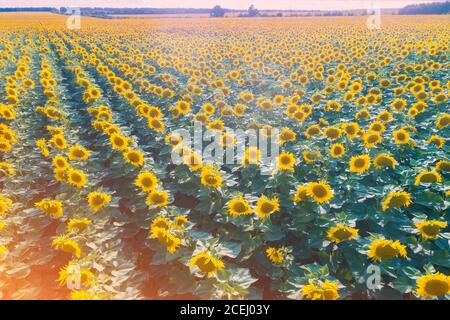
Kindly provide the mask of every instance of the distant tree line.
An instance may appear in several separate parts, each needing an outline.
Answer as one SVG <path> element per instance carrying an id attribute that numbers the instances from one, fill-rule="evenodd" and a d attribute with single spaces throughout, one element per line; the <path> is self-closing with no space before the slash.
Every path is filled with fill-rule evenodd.
<path id="1" fill-rule="evenodd" d="M 419 4 L 413 5 L 409 5 L 399 10 L 399 14 L 404 15 L 427 14 L 449 14 L 450 12 L 450 1 L 445 1 L 447 2 L 438 2 Z"/>
<path id="2" fill-rule="evenodd" d="M 0 12 L 57 12 L 59 11 L 55 8 L 49 7 L 18 7 L 16 8 L 0 8 Z"/>

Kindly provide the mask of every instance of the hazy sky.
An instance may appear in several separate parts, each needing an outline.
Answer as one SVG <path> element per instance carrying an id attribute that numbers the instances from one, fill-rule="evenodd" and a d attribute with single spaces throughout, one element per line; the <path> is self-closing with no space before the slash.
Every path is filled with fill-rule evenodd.
<path id="1" fill-rule="evenodd" d="M 240 9 L 247 9 L 252 3 L 259 9 L 302 9 L 307 10 L 314 9 L 331 10 L 348 9 L 367 8 L 371 6 L 372 2 L 374 7 L 381 8 L 397 8 L 414 3 L 434 2 L 438 1 L 443 2 L 446 0 L 420 0 L 416 1 L 412 0 L 0 0 L 0 7 L 33 7 L 40 6 L 63 7 L 69 6 L 72 7 L 142 7 L 165 8 L 210 8 L 217 4 L 227 8 Z"/>

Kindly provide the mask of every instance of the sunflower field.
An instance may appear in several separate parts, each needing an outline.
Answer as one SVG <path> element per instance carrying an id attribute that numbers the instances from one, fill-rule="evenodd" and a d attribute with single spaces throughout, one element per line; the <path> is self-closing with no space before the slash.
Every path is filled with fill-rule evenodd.
<path id="1" fill-rule="evenodd" d="M 383 16 L 381 30 L 368 30 L 365 17 L 258 18 L 164 18 L 99 19 L 81 16 L 81 29 L 66 28 L 67 16 L 41 13 L 1 13 L 0 20 L 0 299 L 444 299 L 450 299 L 450 102 L 450 22 L 447 16 Z M 241 161 L 213 163 L 175 132 L 179 129 L 192 130 L 196 124 L 219 134 L 223 148 L 237 143 L 232 130 L 256 130 L 278 141 L 281 149 L 268 175 L 259 170 L 261 153 L 258 147 L 247 147 Z M 182 157 L 182 163 L 172 162 L 174 152 Z"/>

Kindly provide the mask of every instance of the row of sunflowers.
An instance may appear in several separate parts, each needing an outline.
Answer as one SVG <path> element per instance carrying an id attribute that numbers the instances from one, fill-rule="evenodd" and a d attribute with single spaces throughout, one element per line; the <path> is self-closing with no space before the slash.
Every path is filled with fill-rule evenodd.
<path id="1" fill-rule="evenodd" d="M 384 17 L 382 30 L 367 30 L 363 17 L 320 18 L 246 19 L 244 26 L 239 19 L 135 19 L 107 20 L 83 17 L 81 30 L 65 29 L 65 17 L 48 14 L 18 14 L 15 19 L 4 19 L 0 35 L 1 102 L 0 107 L 0 296 L 5 299 L 157 299 L 173 298 L 232 299 L 442 299 L 450 298 L 449 162 L 449 24 L 444 17 Z M 264 154 L 260 146 L 244 145 L 242 157 L 225 162 L 204 158 L 205 145 L 199 149 L 178 132 L 180 128 L 191 132 L 198 126 L 217 135 L 221 150 L 238 148 L 238 131 L 254 130 L 280 145 L 269 173 L 261 170 Z M 173 162 L 174 154 L 182 161 Z"/>

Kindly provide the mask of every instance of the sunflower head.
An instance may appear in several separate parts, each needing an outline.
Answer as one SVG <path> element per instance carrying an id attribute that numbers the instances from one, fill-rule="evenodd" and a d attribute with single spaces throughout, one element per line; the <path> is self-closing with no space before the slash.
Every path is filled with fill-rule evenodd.
<path id="1" fill-rule="evenodd" d="M 377 155 L 373 162 L 376 169 L 390 168 L 394 169 L 396 167 L 397 163 L 397 162 L 392 156 L 388 154 L 383 153 L 378 155 Z"/>
<path id="2" fill-rule="evenodd" d="M 87 218 L 77 219 L 73 218 L 75 219 L 70 219 L 67 224 L 67 230 L 68 232 L 72 232 L 76 231 L 77 232 L 81 232 L 85 230 L 88 226 L 92 224 L 92 220 L 91 220 Z"/>
<path id="3" fill-rule="evenodd" d="M 108 193 L 93 191 L 95 192 L 90 192 L 87 197 L 89 206 L 94 212 L 98 212 L 101 209 L 108 203 L 111 201 L 111 197 Z"/>
<path id="4" fill-rule="evenodd" d="M 247 200 L 245 200 L 241 195 L 240 197 L 231 199 L 227 204 L 228 209 L 228 213 L 233 216 L 248 215 L 253 213 L 253 210 Z"/>
<path id="5" fill-rule="evenodd" d="M 350 172 L 361 174 L 367 171 L 370 167 L 370 156 L 367 154 L 363 154 L 365 155 L 353 156 L 350 160 L 350 169 L 349 167 Z"/>
<path id="6" fill-rule="evenodd" d="M 411 196 L 408 192 L 402 191 L 396 191 L 398 192 L 393 192 L 389 193 L 383 201 L 382 204 L 382 210 L 385 211 L 390 208 L 408 207 L 412 202 L 411 200 Z"/>
<path id="7" fill-rule="evenodd" d="M 278 248 L 270 247 L 266 249 L 266 254 L 270 261 L 275 264 L 281 264 L 284 260 L 284 252 L 283 248 Z"/>
<path id="8" fill-rule="evenodd" d="M 258 200 L 256 204 L 256 210 L 255 208 L 256 213 L 260 219 L 264 219 L 269 217 L 269 216 L 275 212 L 279 211 L 280 207 L 279 206 L 279 201 L 277 197 L 273 197 L 272 200 L 265 196 L 261 196 Z"/>
<path id="9" fill-rule="evenodd" d="M 317 182 L 312 182 L 308 183 L 307 188 L 307 195 L 311 198 L 316 202 L 320 204 L 325 203 L 329 201 L 334 197 L 334 193 L 329 184 L 324 181 L 321 181 Z"/>
<path id="10" fill-rule="evenodd" d="M 62 235 L 63 236 L 58 236 L 53 239 L 52 243 L 52 247 L 67 253 L 73 254 L 76 258 L 80 258 L 81 256 L 81 250 L 79 244 L 75 241 L 66 236 Z"/>
<path id="11" fill-rule="evenodd" d="M 166 228 L 159 227 L 155 226 L 151 226 L 151 233 L 150 237 L 153 238 L 158 239 L 161 244 L 165 245 L 168 252 L 172 254 L 176 252 L 181 243 L 181 239 L 177 237 L 173 234 Z"/>
<path id="12" fill-rule="evenodd" d="M 433 171 L 424 171 L 419 173 L 416 177 L 415 181 L 415 185 L 417 186 L 421 184 L 425 184 L 438 183 L 442 182 L 442 177 L 437 171 L 431 170 Z"/>
<path id="13" fill-rule="evenodd" d="M 419 277 L 416 281 L 417 289 L 416 287 L 416 292 L 419 296 L 423 298 L 427 298 L 440 297 L 445 295 L 450 294 L 450 276 L 448 276 L 438 272 L 439 273 L 429 274 Z"/>
<path id="14" fill-rule="evenodd" d="M 147 199 L 147 203 L 149 206 L 153 205 L 158 207 L 162 207 L 166 206 L 169 202 L 169 193 L 166 191 L 162 191 L 155 189 L 154 189 L 148 194 Z"/>
<path id="15" fill-rule="evenodd" d="M 327 232 L 327 237 L 333 242 L 337 244 L 343 241 L 353 239 L 358 237 L 358 229 L 353 228 L 342 224 L 337 224 L 337 225 L 330 228 Z"/>
<path id="16" fill-rule="evenodd" d="M 446 227 L 447 226 L 447 222 L 443 221 L 433 220 L 429 220 L 427 221 L 423 221 L 415 224 L 416 229 L 417 229 L 424 239 L 437 239 L 439 235 L 439 233 L 441 229 Z"/>
<path id="17" fill-rule="evenodd" d="M 292 153 L 288 152 L 281 152 L 278 157 L 277 164 L 278 170 L 283 171 L 287 171 L 292 172 L 294 171 L 295 159 L 294 155 Z"/>
<path id="18" fill-rule="evenodd" d="M 330 152 L 331 156 L 335 158 L 340 158 L 344 155 L 345 151 L 345 146 L 339 143 L 336 143 L 332 145 Z"/>
<path id="19" fill-rule="evenodd" d="M 338 289 L 338 285 L 336 282 L 325 280 L 327 281 L 319 281 L 316 283 L 310 283 L 304 286 L 301 293 L 303 298 L 309 300 L 337 300 L 339 297 Z"/>
<path id="20" fill-rule="evenodd" d="M 371 259 L 375 261 L 380 261 L 386 259 L 391 259 L 397 257 L 402 257 L 407 258 L 406 246 L 402 245 L 399 241 L 395 241 L 383 239 L 377 239 L 372 242 L 369 247 L 369 251 L 368 256 Z"/>
<path id="21" fill-rule="evenodd" d="M 69 184 L 78 188 L 81 188 L 87 184 L 87 178 L 85 173 L 84 173 L 80 170 L 72 168 L 69 168 L 67 172 L 67 181 Z"/>
<path id="22" fill-rule="evenodd" d="M 206 165 L 202 167 L 201 175 L 200 173 L 201 183 L 202 185 L 207 187 L 216 188 L 220 187 L 222 184 L 222 177 L 219 171 L 218 171 L 212 167 L 207 165 Z"/>
<path id="23" fill-rule="evenodd" d="M 410 136 L 408 132 L 404 129 L 400 129 L 393 132 L 394 140 L 396 144 L 406 144 L 409 142 Z"/>
<path id="24" fill-rule="evenodd" d="M 202 273 L 207 275 L 207 277 L 211 277 L 215 275 L 218 270 L 222 270 L 224 267 L 224 263 L 220 259 L 215 257 L 208 252 L 204 251 L 197 254 L 191 258 L 188 264 L 190 268 L 196 268 Z"/>
<path id="25" fill-rule="evenodd" d="M 450 172 L 450 161 L 442 160 L 441 160 L 437 162 L 435 166 L 436 170 L 446 172 Z"/>
<path id="26" fill-rule="evenodd" d="M 55 219 L 60 218 L 63 214 L 62 202 L 61 201 L 46 199 L 44 199 L 34 204 L 36 205 L 35 206 L 40 208 L 51 217 Z"/>
<path id="27" fill-rule="evenodd" d="M 151 191 L 157 186 L 158 182 L 158 178 L 151 172 L 146 171 L 139 173 L 139 174 L 135 181 L 135 184 L 139 187 L 140 187 L 142 191 L 146 192 L 150 192 Z"/>
<path id="28" fill-rule="evenodd" d="M 144 163 L 144 155 L 140 150 L 130 149 L 123 153 L 123 156 L 126 162 L 136 167 L 141 167 Z"/>

